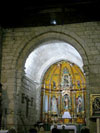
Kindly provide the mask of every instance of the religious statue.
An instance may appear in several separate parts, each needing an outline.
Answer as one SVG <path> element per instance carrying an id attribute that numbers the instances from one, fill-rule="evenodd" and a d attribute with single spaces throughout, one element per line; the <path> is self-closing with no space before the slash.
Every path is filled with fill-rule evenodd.
<path id="1" fill-rule="evenodd" d="M 65 94 L 64 97 L 64 109 L 67 110 L 70 108 L 70 98 L 68 94 Z"/>
<path id="2" fill-rule="evenodd" d="M 53 81 L 53 89 L 57 88 L 56 87 L 56 83 L 57 82 Z"/>
<path id="3" fill-rule="evenodd" d="M 57 100 L 55 96 L 53 96 L 52 99 L 52 106 L 51 111 L 57 114 L 58 113 L 57 104 Z"/>
<path id="4" fill-rule="evenodd" d="M 75 100 L 77 100 L 76 104 L 77 102 L 77 113 L 83 112 L 82 111 L 82 100 L 81 96 L 77 96 L 79 97 Z"/>

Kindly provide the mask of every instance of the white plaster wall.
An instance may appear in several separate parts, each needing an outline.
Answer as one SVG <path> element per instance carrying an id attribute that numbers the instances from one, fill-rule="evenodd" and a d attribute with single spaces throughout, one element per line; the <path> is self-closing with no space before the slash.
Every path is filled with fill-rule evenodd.
<path id="1" fill-rule="evenodd" d="M 28 57 L 25 64 L 25 72 L 27 76 L 33 80 L 33 81 L 38 83 L 41 84 L 43 76 L 46 71 L 50 66 L 51 65 L 56 62 L 62 60 L 66 60 L 76 64 L 81 68 L 82 71 L 83 69 L 83 62 L 81 57 L 77 50 L 69 44 L 64 42 L 58 41 L 51 41 L 53 42 L 48 42 L 44 44 L 41 44 L 41 46 L 35 49 Z"/>

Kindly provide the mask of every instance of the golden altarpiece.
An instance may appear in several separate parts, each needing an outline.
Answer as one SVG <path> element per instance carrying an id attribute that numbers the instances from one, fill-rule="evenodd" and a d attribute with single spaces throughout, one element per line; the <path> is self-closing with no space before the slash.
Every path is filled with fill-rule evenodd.
<path id="1" fill-rule="evenodd" d="M 65 61 L 61 61 L 54 64 L 49 68 L 45 74 L 42 85 L 41 102 L 41 120 L 44 122 L 48 122 L 53 123 L 51 122 L 64 123 L 79 123 L 84 124 L 85 122 L 85 114 L 86 110 L 85 106 L 86 98 L 86 83 L 84 75 L 80 68 L 76 65 L 70 62 Z M 64 117 L 65 114 L 67 114 L 68 115 Z"/>

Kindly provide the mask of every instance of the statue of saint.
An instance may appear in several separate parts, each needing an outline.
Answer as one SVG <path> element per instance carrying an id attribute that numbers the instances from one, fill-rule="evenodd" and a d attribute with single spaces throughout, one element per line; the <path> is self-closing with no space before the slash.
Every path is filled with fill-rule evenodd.
<path id="1" fill-rule="evenodd" d="M 64 109 L 67 110 L 70 108 L 70 98 L 68 94 L 65 94 L 64 97 Z"/>
<path id="2" fill-rule="evenodd" d="M 81 96 L 78 96 L 77 100 L 76 104 L 77 102 L 77 113 L 83 112 L 82 111 L 82 100 Z"/>
<path id="3" fill-rule="evenodd" d="M 58 113 L 57 104 L 57 100 L 55 96 L 53 96 L 52 99 L 52 106 L 51 111 L 54 113 Z"/>

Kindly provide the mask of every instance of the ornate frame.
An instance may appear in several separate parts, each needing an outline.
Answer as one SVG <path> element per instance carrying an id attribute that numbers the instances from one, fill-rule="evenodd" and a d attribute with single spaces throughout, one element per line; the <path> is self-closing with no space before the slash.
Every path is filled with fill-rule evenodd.
<path id="1" fill-rule="evenodd" d="M 100 117 L 100 94 L 90 94 L 90 113 L 91 117 Z"/>

